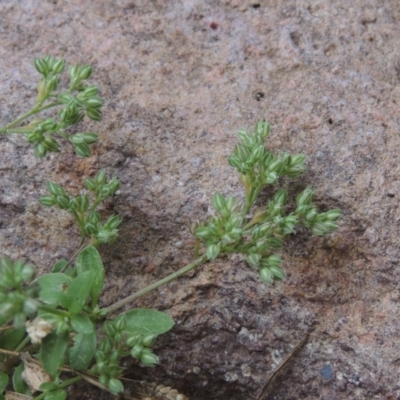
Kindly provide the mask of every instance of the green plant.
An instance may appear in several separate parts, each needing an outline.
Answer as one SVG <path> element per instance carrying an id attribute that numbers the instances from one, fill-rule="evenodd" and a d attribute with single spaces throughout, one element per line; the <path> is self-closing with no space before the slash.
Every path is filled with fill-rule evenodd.
<path id="1" fill-rule="evenodd" d="M 67 397 L 66 387 L 83 379 L 115 394 L 123 391 L 121 358 L 128 356 L 136 358 L 145 366 L 154 366 L 159 360 L 150 348 L 157 336 L 171 329 L 174 323 L 169 316 L 156 310 L 133 309 L 114 315 L 122 307 L 149 292 L 224 254 L 239 253 L 244 255 L 249 265 L 259 271 L 260 278 L 265 284 L 284 277 L 280 256 L 275 252 L 283 246 L 283 240 L 300 225 L 310 228 L 313 234 L 322 235 L 335 229 L 340 213 L 337 209 L 320 213 L 312 202 L 313 190 L 307 187 L 296 199 L 296 206 L 292 212 L 286 213 L 288 194 L 284 189 L 278 190 L 268 205 L 250 213 L 261 191 L 266 185 L 276 183 L 281 176 L 296 177 L 305 171 L 303 155 L 275 155 L 265 149 L 265 140 L 270 133 L 269 123 L 259 122 L 253 132 L 239 131 L 240 142 L 229 159 L 230 165 L 237 169 L 245 189 L 245 201 L 241 201 L 218 193 L 211 199 L 216 215 L 207 221 L 193 223 L 192 232 L 196 239 L 195 261 L 172 274 L 105 308 L 98 307 L 106 273 L 97 247 L 103 243 L 111 243 L 117 239 L 121 218 L 114 215 L 103 221 L 97 209 L 101 202 L 116 192 L 120 182 L 115 178 L 108 180 L 104 171 L 98 172 L 94 178 L 86 178 L 84 182 L 86 192 L 73 196 L 55 182 L 48 182 L 47 187 L 49 194 L 40 198 L 40 203 L 45 206 L 55 206 L 69 212 L 77 222 L 82 240 L 81 246 L 70 260 L 57 260 L 51 272 L 35 278 L 35 267 L 20 261 L 15 262 L 7 257 L 0 258 L 0 361 L 0 396 L 12 380 L 14 391 L 31 396 L 36 393 L 36 400 L 61 400 Z M 46 56 L 35 60 L 35 68 L 43 75 L 38 85 L 38 97 L 35 105 L 30 111 L 0 130 L 4 134 L 17 133 L 26 135 L 29 142 L 35 144 L 35 155 L 41 159 L 50 151 L 59 151 L 59 144 L 54 137 L 66 138 L 72 143 L 78 156 L 85 157 L 90 155 L 90 147 L 98 138 L 93 132 L 68 134 L 65 129 L 83 120 L 85 115 L 94 120 L 100 120 L 103 101 L 98 95 L 98 88 L 85 83 L 92 71 L 90 66 L 74 66 L 69 70 L 70 83 L 68 91 L 58 93 L 59 75 L 64 69 L 65 61 Z M 26 126 L 16 127 L 24 120 L 42 111 L 59 106 L 58 118 L 35 119 Z M 65 378 L 65 372 L 74 373 L 74 378 Z M 34 375 L 35 379 L 27 378 L 27 371 Z M 205 246 L 201 256 L 201 242 Z"/>

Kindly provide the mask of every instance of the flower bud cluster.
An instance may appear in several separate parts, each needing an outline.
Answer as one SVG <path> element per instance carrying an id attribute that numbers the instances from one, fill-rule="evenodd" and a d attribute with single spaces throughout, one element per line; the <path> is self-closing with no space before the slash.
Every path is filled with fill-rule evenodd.
<path id="1" fill-rule="evenodd" d="M 190 230 L 198 240 L 205 242 L 207 259 L 212 260 L 224 252 L 230 253 L 234 252 L 244 254 L 249 265 L 259 271 L 260 279 L 265 283 L 282 279 L 285 275 L 281 267 L 282 258 L 274 253 L 283 246 L 283 239 L 295 232 L 295 227 L 301 224 L 311 229 L 313 234 L 320 235 L 333 231 L 337 228 L 336 222 L 340 216 L 340 210 L 331 210 L 320 214 L 312 202 L 313 191 L 310 187 L 297 197 L 297 207 L 294 212 L 287 214 L 285 209 L 288 198 L 287 190 L 283 189 L 278 190 L 266 207 L 261 208 L 256 211 L 250 221 L 246 221 L 247 215 L 260 192 L 266 184 L 275 183 L 280 176 L 296 177 L 305 171 L 305 156 L 284 154 L 277 156 L 266 150 L 264 142 L 270 131 L 270 125 L 265 122 L 259 122 L 252 133 L 242 130 L 237 134 L 241 142 L 236 147 L 233 155 L 229 157 L 229 164 L 237 169 L 240 174 L 240 180 L 244 185 L 246 197 L 246 204 L 241 206 L 231 197 L 226 198 L 218 193 L 213 196 L 212 203 L 218 215 L 212 218 L 206 223 L 195 223 Z"/>
<path id="2" fill-rule="evenodd" d="M 20 327 L 25 323 L 26 317 L 36 313 L 39 305 L 37 298 L 40 290 L 39 286 L 33 283 L 27 287 L 27 282 L 31 281 L 35 275 L 35 268 L 31 265 L 18 261 L 14 263 L 7 257 L 0 258 L 0 325 L 13 318 L 14 327 Z"/>
<path id="3" fill-rule="evenodd" d="M 312 199 L 314 192 L 312 188 L 308 187 L 296 198 L 297 208 L 295 213 L 297 217 L 301 219 L 301 223 L 308 228 L 310 228 L 314 235 L 323 235 L 336 230 L 338 226 L 336 222 L 341 217 L 341 213 L 339 209 L 334 209 L 321 213 L 320 214 L 312 202 Z"/>
<path id="4" fill-rule="evenodd" d="M 108 197 L 113 196 L 119 188 L 120 183 L 119 180 L 114 177 L 108 182 L 105 171 L 101 169 L 94 178 L 85 178 L 84 183 L 85 187 L 94 194 L 99 201 L 101 201 Z"/>
<path id="5" fill-rule="evenodd" d="M 94 193 L 95 197 L 94 204 L 90 207 L 90 200 L 88 194 L 81 194 L 75 197 L 69 196 L 63 188 L 57 183 L 50 181 L 46 184 L 50 195 L 42 196 L 39 200 L 42 205 L 49 207 L 56 205 L 60 208 L 66 210 L 72 214 L 80 225 L 82 236 L 91 236 L 95 238 L 98 243 L 114 242 L 118 236 L 118 228 L 122 220 L 120 216 L 113 215 L 109 217 L 105 223 L 102 223 L 100 214 L 95 210 L 99 203 L 116 192 L 119 187 L 119 181 L 114 177 L 108 182 L 104 171 L 100 171 L 94 179 L 88 177 L 85 181 L 85 186 Z"/>
<path id="6" fill-rule="evenodd" d="M 90 132 L 82 133 L 78 133 L 70 136 L 64 132 L 64 129 L 82 121 L 85 115 L 95 121 L 100 121 L 102 116 L 101 109 L 103 105 L 103 99 L 98 96 L 99 87 L 91 85 L 87 85 L 84 81 L 90 77 L 92 72 L 92 67 L 88 65 L 81 66 L 77 65 L 71 67 L 69 72 L 70 78 L 70 86 L 68 91 L 55 93 L 57 91 L 60 80 L 58 75 L 63 72 L 65 65 L 65 60 L 54 58 L 50 56 L 35 59 L 34 65 L 36 69 L 43 77 L 38 84 L 38 96 L 34 110 L 41 109 L 41 110 L 58 105 L 65 105 L 58 113 L 60 121 L 58 124 L 52 119 L 48 119 L 43 123 L 35 123 L 33 131 L 27 132 L 29 143 L 35 143 L 35 156 L 42 159 L 49 152 L 59 151 L 59 143 L 52 137 L 56 134 L 65 138 L 69 138 L 74 147 L 76 154 L 81 157 L 87 157 L 91 155 L 90 145 L 96 142 L 98 138 L 96 134 Z M 43 102 L 51 98 L 56 98 L 57 102 L 42 107 Z M 74 95 L 75 90 L 79 93 Z"/>
<path id="7" fill-rule="evenodd" d="M 59 128 L 57 124 L 53 118 L 49 118 L 45 120 L 37 119 L 31 122 L 27 127 L 32 128 L 27 134 L 27 138 L 29 143 L 35 143 L 35 156 L 38 158 L 42 158 L 49 152 L 59 152 L 59 145 L 52 135 L 56 132 Z"/>
<path id="8" fill-rule="evenodd" d="M 37 71 L 45 77 L 46 79 L 49 75 L 54 74 L 58 74 L 62 73 L 65 67 L 65 60 L 61 59 L 57 59 L 49 55 L 44 56 L 46 57 L 40 58 L 36 58 L 34 61 L 34 65 Z"/>
<path id="9" fill-rule="evenodd" d="M 114 320 L 106 321 L 102 328 L 104 337 L 101 341 L 95 354 L 96 364 L 92 367 L 91 372 L 100 375 L 99 381 L 108 387 L 112 393 L 116 394 L 123 391 L 123 387 L 122 383 L 118 378 L 121 374 L 123 370 L 120 366 L 119 362 L 121 357 L 129 355 L 140 360 L 143 365 L 148 366 L 153 366 L 158 363 L 158 357 L 149 348 L 154 342 L 157 336 L 153 334 L 144 335 L 140 333 L 134 334 L 128 334 L 124 332 L 126 328 L 126 315 L 122 314 Z"/>
<path id="10" fill-rule="evenodd" d="M 212 203 L 218 215 L 210 219 L 210 221 L 206 224 L 198 224 L 194 231 L 196 237 L 204 242 L 207 247 L 207 255 L 210 260 L 215 259 L 221 251 L 229 251 L 230 248 L 240 242 L 243 233 L 242 228 L 244 218 L 242 214 L 242 206 L 232 197 L 225 197 L 219 193 L 217 193 L 213 196 Z"/>
<path id="11" fill-rule="evenodd" d="M 247 207 L 249 209 L 264 186 L 268 184 L 274 184 L 282 176 L 297 177 L 307 169 L 304 164 L 305 156 L 300 154 L 294 155 L 285 154 L 277 156 L 265 149 L 265 138 L 269 135 L 270 127 L 267 122 L 259 122 L 252 133 L 245 130 L 239 131 L 238 136 L 241 142 L 235 147 L 233 155 L 228 158 L 229 164 L 238 170 L 241 175 L 241 179 L 245 186 L 246 193 Z"/>
<path id="12" fill-rule="evenodd" d="M 157 335 L 153 334 L 144 335 L 139 333 L 128 336 L 126 343 L 131 348 L 130 353 L 131 356 L 140 360 L 143 365 L 148 366 L 153 366 L 158 364 L 159 360 L 149 347 L 152 345 L 157 337 Z"/>

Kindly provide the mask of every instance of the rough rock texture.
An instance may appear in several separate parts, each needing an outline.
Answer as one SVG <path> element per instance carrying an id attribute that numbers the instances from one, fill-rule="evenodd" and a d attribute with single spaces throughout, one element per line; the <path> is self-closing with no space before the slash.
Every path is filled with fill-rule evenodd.
<path id="1" fill-rule="evenodd" d="M 48 53 L 66 58 L 70 63 L 92 63 L 95 67 L 94 77 L 106 101 L 102 124 L 83 123 L 81 129 L 97 131 L 102 137 L 92 159 L 78 160 L 66 144 L 62 153 L 38 162 L 23 137 L 0 137 L 0 251 L 16 259 L 21 258 L 47 271 L 58 257 L 70 257 L 80 242 L 76 228 L 67 214 L 38 206 L 37 199 L 51 178 L 78 192 L 82 177 L 103 168 L 122 179 L 122 190 L 104 212 L 121 214 L 124 220 L 119 243 L 101 248 L 109 278 L 103 299 L 106 305 L 191 262 L 194 241 L 188 231 L 189 222 L 209 215 L 211 195 L 217 190 L 240 197 L 244 194 L 236 176 L 225 160 L 235 146 L 237 128 L 252 128 L 259 119 L 270 120 L 273 130 L 267 145 L 275 151 L 308 154 L 309 173 L 289 186 L 292 196 L 309 184 L 316 188 L 316 202 L 321 209 L 340 208 L 344 214 L 338 231 L 329 238 L 312 238 L 303 231 L 291 239 L 284 254 L 287 280 L 267 287 L 239 257 L 222 258 L 136 302 L 137 306 L 159 308 L 175 317 L 176 327 L 157 342 L 161 365 L 151 370 L 131 366 L 128 376 L 174 387 L 193 400 L 217 399 L 230 400 L 255 399 L 270 375 L 304 335 L 311 331 L 309 341 L 278 377 L 269 393 L 269 399 L 400 399 L 399 244 L 398 236 L 399 202 L 400 4 L 397 0 L 301 0 L 219 1 L 106 0 L 0 1 L 1 127 L 29 108 L 33 101 L 37 75 L 32 65 L 33 58 Z M 111 398 L 81 384 L 70 398 Z M 263 196 L 265 202 L 272 189 Z"/>

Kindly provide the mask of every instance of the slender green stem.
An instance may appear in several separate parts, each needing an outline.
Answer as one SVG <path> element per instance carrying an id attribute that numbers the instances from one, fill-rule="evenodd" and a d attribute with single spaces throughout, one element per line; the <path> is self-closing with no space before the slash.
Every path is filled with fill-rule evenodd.
<path id="1" fill-rule="evenodd" d="M 51 307 L 44 305 L 39 306 L 40 310 L 45 311 L 49 313 L 63 317 L 70 317 L 70 314 L 67 312 L 59 309 L 55 309 Z"/>
<path id="2" fill-rule="evenodd" d="M 64 272 L 72 261 L 80 252 L 85 246 L 84 241 L 85 243 L 85 238 L 82 238 L 81 242 L 78 249 L 72 256 L 67 263 L 60 271 L 60 272 Z"/>
<path id="3" fill-rule="evenodd" d="M 206 253 L 203 256 L 179 270 L 173 273 L 165 278 L 158 281 L 119 301 L 113 304 L 105 309 L 106 313 L 109 314 L 121 308 L 127 304 L 148 293 L 156 289 L 161 286 L 170 282 L 184 275 L 195 268 L 204 264 L 208 259 Z"/>
<path id="4" fill-rule="evenodd" d="M 58 385 L 57 386 L 58 389 L 62 389 L 71 385 L 83 379 L 81 376 L 77 376 L 75 377 L 70 379 Z M 48 393 L 47 392 L 43 392 L 38 396 L 33 399 L 36 400 L 41 400 L 45 398 Z"/>
<path id="5" fill-rule="evenodd" d="M 8 130 L 13 128 L 21 122 L 27 118 L 35 114 L 45 110 L 49 108 L 54 107 L 58 105 L 61 105 L 62 103 L 58 101 L 54 102 L 53 102 L 41 107 L 33 107 L 31 110 L 17 118 L 16 120 L 7 125 L 3 128 L 0 128 L 0 133 L 14 133 L 12 132 L 8 132 Z"/>
<path id="6" fill-rule="evenodd" d="M 22 350 L 23 350 L 25 346 L 29 343 L 30 340 L 29 336 L 26 336 L 22 342 L 13 350 L 18 353 Z"/>

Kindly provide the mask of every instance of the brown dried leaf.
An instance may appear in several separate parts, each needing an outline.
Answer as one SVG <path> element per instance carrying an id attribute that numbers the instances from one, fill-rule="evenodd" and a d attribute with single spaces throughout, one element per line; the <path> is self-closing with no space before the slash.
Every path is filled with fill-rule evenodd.
<path id="1" fill-rule="evenodd" d="M 22 374 L 22 378 L 27 384 L 29 388 L 32 393 L 39 390 L 41 384 L 47 382 L 51 382 L 52 378 L 47 374 L 41 366 L 39 362 L 29 356 L 29 353 L 21 353 L 20 357 L 24 364 L 24 370 Z"/>

